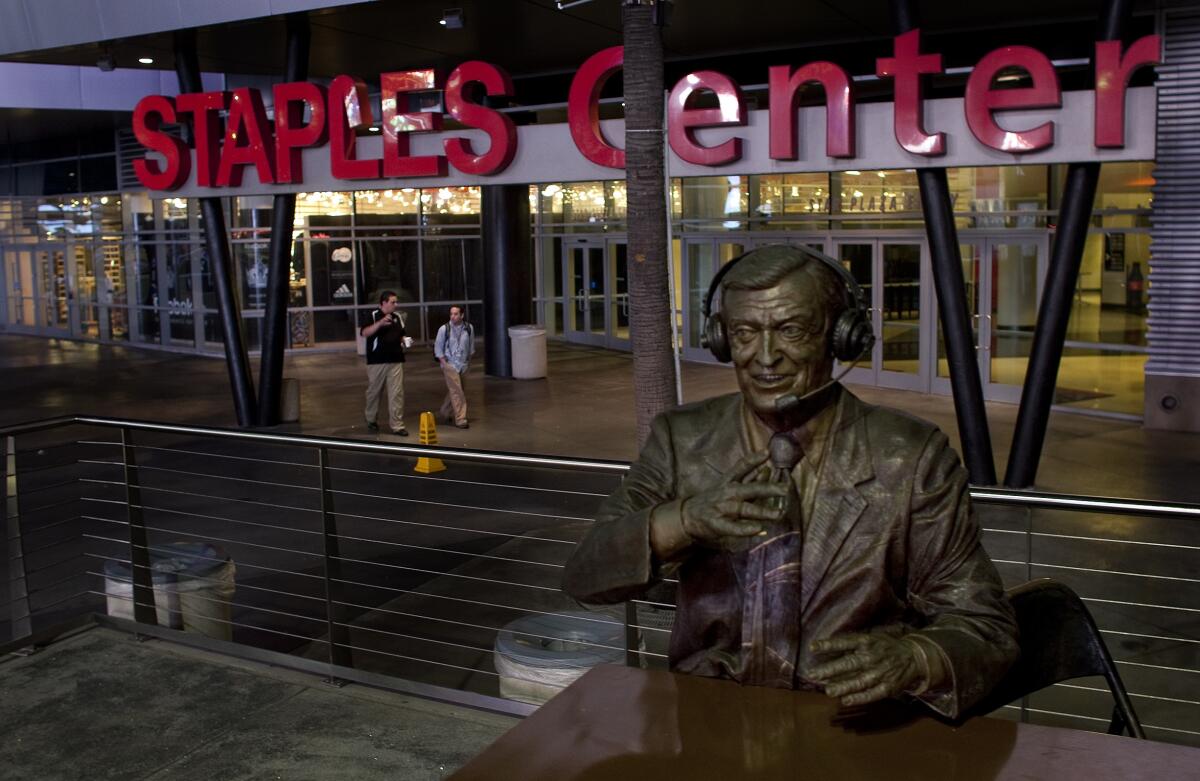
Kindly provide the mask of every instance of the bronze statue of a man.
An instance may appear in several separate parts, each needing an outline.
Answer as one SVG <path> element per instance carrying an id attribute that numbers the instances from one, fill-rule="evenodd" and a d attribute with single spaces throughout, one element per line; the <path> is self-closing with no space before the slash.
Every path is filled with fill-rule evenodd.
<path id="1" fill-rule="evenodd" d="M 856 286 L 827 258 L 805 249 L 778 245 L 753 250 L 735 263 L 721 281 L 719 322 L 741 391 L 665 412 L 656 419 L 643 451 L 567 564 L 563 588 L 584 603 L 611 603 L 639 597 L 665 577 L 678 577 L 677 610 L 668 656 L 674 671 L 787 688 L 819 688 L 850 706 L 909 694 L 949 718 L 963 714 L 1001 678 L 1018 654 L 1015 621 L 994 566 L 980 545 L 980 530 L 969 501 L 966 473 L 944 434 L 927 422 L 863 402 L 832 380 L 834 356 L 847 361 L 844 312 L 858 306 Z"/>

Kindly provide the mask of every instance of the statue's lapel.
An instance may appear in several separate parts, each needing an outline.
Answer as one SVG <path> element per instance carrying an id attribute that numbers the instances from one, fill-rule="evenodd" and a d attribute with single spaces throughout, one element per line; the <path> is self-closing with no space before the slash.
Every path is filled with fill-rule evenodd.
<path id="1" fill-rule="evenodd" d="M 868 408 L 847 392 L 843 392 L 839 417 L 820 477 L 811 517 L 806 521 L 802 557 L 801 611 L 805 610 L 811 598 L 823 579 L 850 531 L 858 520 L 869 503 L 856 487 L 873 478 L 874 474 L 864 416 Z"/>
<path id="2" fill-rule="evenodd" d="M 739 396 L 721 409 L 721 416 L 713 421 L 711 427 L 697 436 L 692 452 L 702 456 L 703 463 L 707 468 L 705 478 L 706 488 L 717 485 L 716 481 L 731 471 L 738 462 L 751 451 L 742 424 L 742 404 Z"/>

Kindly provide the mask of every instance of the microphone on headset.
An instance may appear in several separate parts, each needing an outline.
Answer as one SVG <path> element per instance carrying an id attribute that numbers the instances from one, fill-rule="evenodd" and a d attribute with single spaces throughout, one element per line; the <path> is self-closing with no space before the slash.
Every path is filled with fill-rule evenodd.
<path id="1" fill-rule="evenodd" d="M 851 361 L 835 376 L 817 388 L 799 395 L 790 393 L 782 396 L 776 400 L 775 405 L 776 412 L 781 415 L 787 415 L 798 409 L 803 402 L 823 392 L 838 382 L 868 354 L 874 345 L 875 341 L 873 333 L 865 342 L 858 355 Z"/>

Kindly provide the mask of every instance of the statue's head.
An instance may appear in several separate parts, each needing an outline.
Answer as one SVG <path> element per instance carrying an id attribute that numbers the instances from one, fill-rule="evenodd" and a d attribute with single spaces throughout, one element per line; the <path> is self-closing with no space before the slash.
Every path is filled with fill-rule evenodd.
<path id="1" fill-rule="evenodd" d="M 836 272 L 823 262 L 795 247 L 773 245 L 750 251 L 722 279 L 720 309 L 740 390 L 750 407 L 762 417 L 769 419 L 776 415 L 776 402 L 785 395 L 801 396 L 830 382 L 834 359 L 831 347 L 831 329 L 846 305 L 846 291 Z"/>

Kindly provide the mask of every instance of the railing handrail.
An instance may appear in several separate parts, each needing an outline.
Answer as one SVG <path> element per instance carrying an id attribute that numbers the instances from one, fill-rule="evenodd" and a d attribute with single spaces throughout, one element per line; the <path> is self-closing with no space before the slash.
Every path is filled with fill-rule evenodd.
<path id="1" fill-rule="evenodd" d="M 174 424 L 86 415 L 71 415 L 0 427 L 0 436 L 14 436 L 76 424 L 193 435 L 330 449 L 342 451 L 380 453 L 421 457 L 439 457 L 513 465 L 585 469 L 619 474 L 629 471 L 629 462 L 600 459 L 584 459 L 449 447 L 372 442 L 336 437 L 254 431 L 188 424 Z M 1150 516 L 1200 519 L 1200 504 L 1191 503 L 1063 493 L 997 487 L 969 486 L 970 496 L 974 501 L 1047 509 L 1080 510 L 1110 514 L 1133 513 Z"/>
<path id="2" fill-rule="evenodd" d="M 529 466 L 576 468 L 618 473 L 628 471 L 630 465 L 626 462 L 597 459 L 581 459 L 435 446 L 372 442 L 334 437 L 241 430 L 189 424 L 172 424 L 84 415 L 70 415 L 0 428 L 0 436 L 13 436 L 47 430 L 75 424 L 192 435 L 329 449 L 354 452 L 366 452 L 423 457 L 439 457 Z"/>

